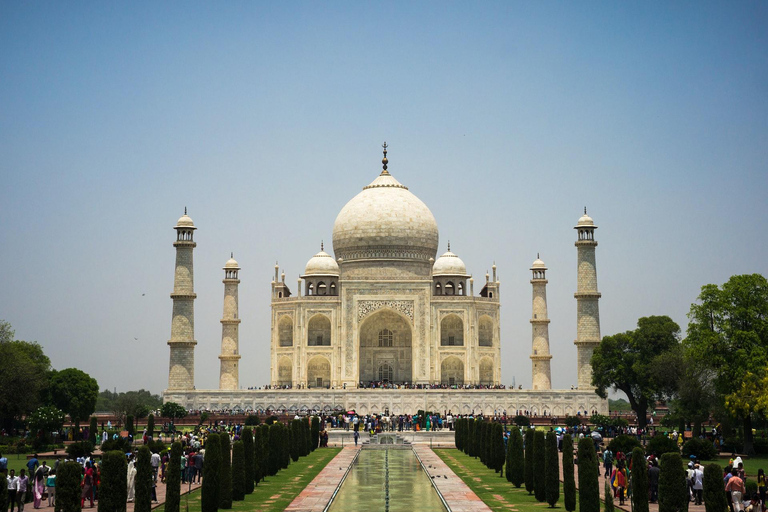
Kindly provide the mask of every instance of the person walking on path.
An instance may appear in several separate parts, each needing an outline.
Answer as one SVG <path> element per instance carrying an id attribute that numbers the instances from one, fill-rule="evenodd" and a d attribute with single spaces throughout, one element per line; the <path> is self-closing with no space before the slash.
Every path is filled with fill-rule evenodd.
<path id="1" fill-rule="evenodd" d="M 743 512 L 743 505 L 742 500 L 745 489 L 743 480 L 734 472 L 726 485 L 725 490 L 731 492 L 733 507 L 734 512 Z"/>
<path id="2" fill-rule="evenodd" d="M 52 508 L 55 504 L 55 490 L 56 470 L 51 470 L 47 478 L 46 483 L 47 490 L 48 496 L 48 506 Z"/>
<path id="3" fill-rule="evenodd" d="M 693 491 L 696 505 L 702 505 L 703 491 L 703 479 L 704 475 L 702 470 L 700 464 L 696 463 L 693 470 Z"/>
<path id="4" fill-rule="evenodd" d="M 41 465 L 35 472 L 32 485 L 33 485 L 33 507 L 36 509 L 40 509 L 42 500 L 45 489 L 45 478 L 44 469 Z"/>
<path id="5" fill-rule="evenodd" d="M 11 469 L 7 481 L 8 504 L 10 505 L 10 512 L 13 512 L 16 504 L 17 484 L 18 477 L 15 476 L 15 470 Z"/>
<path id="6" fill-rule="evenodd" d="M 604 477 L 609 478 L 613 471 L 613 452 L 608 448 L 606 448 L 603 453 L 604 470 Z"/>
<path id="7" fill-rule="evenodd" d="M 16 480 L 16 496 L 17 508 L 18 512 L 23 512 L 24 508 L 25 497 L 29 484 L 29 480 L 25 473 L 24 468 L 20 472 L 20 476 Z"/>

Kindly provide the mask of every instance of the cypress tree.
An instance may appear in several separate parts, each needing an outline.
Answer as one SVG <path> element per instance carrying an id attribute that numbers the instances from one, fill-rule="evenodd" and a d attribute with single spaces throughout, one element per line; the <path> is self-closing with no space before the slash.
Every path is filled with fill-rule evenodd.
<path id="1" fill-rule="evenodd" d="M 686 480 L 686 473 L 683 467 L 680 453 L 670 453 L 662 454 L 661 463 L 661 470 L 659 476 L 659 512 L 686 512 L 688 508 L 689 498 Z"/>
<path id="2" fill-rule="evenodd" d="M 722 512 L 728 508 L 723 489 L 723 472 L 718 464 L 709 464 L 704 468 L 703 485 L 703 498 L 706 512 Z"/>
<path id="3" fill-rule="evenodd" d="M 94 446 L 97 444 L 98 430 L 97 419 L 95 416 L 91 416 L 89 426 L 89 440 Z"/>
<path id="4" fill-rule="evenodd" d="M 134 436 L 134 417 L 131 415 L 127 415 L 126 420 L 126 424 L 125 428 L 127 432 L 128 432 L 130 436 Z"/>
<path id="5" fill-rule="evenodd" d="M 154 428 L 155 430 L 154 416 L 153 414 L 149 414 L 147 420 L 147 436 L 151 439 L 155 438 L 154 437 Z"/>
<path id="6" fill-rule="evenodd" d="M 493 452 L 495 463 L 494 470 L 500 473 L 500 477 L 503 477 L 503 470 L 506 456 L 504 442 L 504 433 L 503 426 L 499 423 L 495 423 L 493 446 Z"/>
<path id="7" fill-rule="evenodd" d="M 476 427 L 476 458 L 479 458 L 481 463 L 485 464 L 485 452 L 486 448 L 485 441 L 485 421 L 478 420 Z"/>
<path id="8" fill-rule="evenodd" d="M 508 442 L 508 450 L 506 470 L 507 480 L 513 484 L 516 488 L 520 488 L 525 481 L 525 466 L 523 444 L 523 439 L 518 427 L 513 425 Z"/>
<path id="9" fill-rule="evenodd" d="M 55 512 L 81 512 L 80 505 L 82 469 L 79 463 L 71 461 L 59 465 L 57 472 L 56 479 Z"/>
<path id="10" fill-rule="evenodd" d="M 546 501 L 552 509 L 558 501 L 560 496 L 559 465 L 559 460 L 557 444 L 557 435 L 552 430 L 547 434 L 545 446 L 545 477 Z"/>
<path id="11" fill-rule="evenodd" d="M 249 427 L 244 428 L 242 437 L 244 454 L 244 490 L 245 494 L 252 494 L 254 490 L 256 477 L 255 470 L 255 460 L 253 430 Z"/>
<path id="12" fill-rule="evenodd" d="M 305 439 L 302 430 L 301 420 L 295 418 L 291 423 L 292 440 L 291 445 L 291 458 L 293 462 L 297 462 L 302 453 L 302 445 L 305 445 Z"/>
<path id="13" fill-rule="evenodd" d="M 563 484 L 564 508 L 569 512 L 574 512 L 576 508 L 576 492 L 574 471 L 573 446 L 573 438 L 567 433 L 563 439 L 563 455 L 562 460 L 564 481 Z"/>
<path id="14" fill-rule="evenodd" d="M 534 488 L 534 438 L 535 430 L 531 428 L 528 428 L 525 433 L 524 441 L 525 459 L 525 486 L 526 490 L 529 494 L 533 494 Z"/>
<path id="15" fill-rule="evenodd" d="M 291 459 L 291 455 L 292 433 L 289 424 L 281 424 L 283 432 L 282 435 L 282 441 L 281 462 L 282 464 L 281 469 L 285 469 L 289 466 Z"/>
<path id="16" fill-rule="evenodd" d="M 237 441 L 233 444 L 232 457 L 232 501 L 243 501 L 245 498 L 245 484 L 246 480 L 245 471 L 245 449 L 243 441 Z"/>
<path id="17" fill-rule="evenodd" d="M 282 444 L 280 423 L 276 422 L 269 426 L 268 457 L 268 470 L 267 474 L 270 476 L 276 475 L 281 466 L 281 460 L 280 453 Z"/>
<path id="18" fill-rule="evenodd" d="M 134 512 L 150 512 L 152 507 L 152 499 L 153 473 L 151 465 L 151 452 L 147 446 L 141 446 L 138 452 L 135 485 L 135 497 Z"/>
<path id="19" fill-rule="evenodd" d="M 182 447 L 180 442 L 174 442 L 171 447 L 168 465 L 166 469 L 166 477 L 165 512 L 180 512 L 181 470 L 179 463 L 182 453 Z M 125 482 L 125 477 L 122 481 Z"/>
<path id="20" fill-rule="evenodd" d="M 108 451 L 102 455 L 102 460 L 99 491 L 98 508 L 99 512 L 124 512 L 126 509 L 127 491 L 127 482 L 126 478 L 127 468 L 127 464 L 125 456 L 120 450 L 116 451 Z"/>
<path id="21" fill-rule="evenodd" d="M 542 502 L 546 502 L 546 487 L 545 458 L 545 435 L 543 431 L 536 430 L 534 436 L 534 448 L 533 452 L 534 460 L 534 495 L 537 501 Z"/>
<path id="22" fill-rule="evenodd" d="M 302 456 L 306 456 L 310 454 L 312 450 L 311 432 L 310 421 L 309 417 L 305 416 L 302 420 L 302 429 L 305 440 L 305 445 Z"/>
<path id="23" fill-rule="evenodd" d="M 600 503 L 598 469 L 598 463 L 592 439 L 589 436 L 579 440 L 578 447 L 578 469 L 579 491 L 579 512 L 600 512 Z"/>
<path id="24" fill-rule="evenodd" d="M 217 512 L 219 504 L 220 482 L 220 471 L 217 470 L 221 465 L 221 446 L 220 439 L 218 434 L 209 434 L 205 443 L 205 476 L 202 481 L 201 500 L 201 512 Z"/>
<path id="25" fill-rule="evenodd" d="M 219 435 L 220 449 L 220 461 L 219 477 L 220 483 L 219 508 L 224 509 L 232 509 L 233 490 L 232 486 L 233 482 L 232 471 L 231 448 L 230 439 L 228 433 L 223 433 Z"/>
<path id="26" fill-rule="evenodd" d="M 313 416 L 311 422 L 311 441 L 312 451 L 318 448 L 319 444 L 319 434 L 320 430 L 319 426 L 319 419 L 317 416 Z"/>
<path id="27" fill-rule="evenodd" d="M 264 424 L 261 427 L 262 431 L 261 440 L 261 454 L 260 467 L 263 468 L 261 474 L 263 479 L 269 474 L 270 462 L 270 447 L 269 443 L 270 437 L 269 433 L 272 426 Z"/>
<path id="28" fill-rule="evenodd" d="M 263 427 L 260 425 L 253 429 L 254 465 L 254 485 L 257 485 L 264 477 L 266 473 L 266 468 L 263 464 L 263 447 L 262 443 Z"/>
<path id="29" fill-rule="evenodd" d="M 462 449 L 462 444 L 460 436 L 461 436 L 461 419 L 457 419 L 455 422 L 454 436 L 454 440 L 456 448 L 461 451 Z"/>
<path id="30" fill-rule="evenodd" d="M 649 487 L 647 467 L 644 450 L 639 447 L 635 447 L 632 452 L 631 483 L 632 495 L 631 499 L 633 512 L 649 512 Z"/>
<path id="31" fill-rule="evenodd" d="M 614 506 L 613 495 L 610 483 L 607 478 L 604 484 L 604 512 L 614 512 Z"/>
<path id="32" fill-rule="evenodd" d="M 467 419 L 467 431 L 465 452 L 468 456 L 472 457 L 476 456 L 474 454 L 475 439 L 474 439 L 476 428 L 477 421 L 474 419 Z"/>

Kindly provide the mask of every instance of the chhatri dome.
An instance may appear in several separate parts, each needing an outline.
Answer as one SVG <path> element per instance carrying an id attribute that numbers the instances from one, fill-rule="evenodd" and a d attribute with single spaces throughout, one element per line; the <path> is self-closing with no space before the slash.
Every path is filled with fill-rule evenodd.
<path id="1" fill-rule="evenodd" d="M 333 249 L 336 256 L 344 261 L 366 259 L 390 259 L 427 261 L 435 257 L 438 246 L 438 228 L 435 218 L 427 206 L 387 171 L 386 142 L 384 146 L 383 172 L 344 206 L 335 220 L 333 231 Z"/>
<path id="2" fill-rule="evenodd" d="M 176 227 L 178 228 L 182 227 L 183 228 L 195 228 L 194 224 L 192 220 L 187 214 L 186 207 L 185 208 L 185 212 L 183 216 L 178 219 Z"/>
<path id="3" fill-rule="evenodd" d="M 337 263 L 332 256 L 323 250 L 323 245 L 321 242 L 321 250 L 309 260 L 305 268 L 304 276 L 338 276 L 340 271 Z"/>
<path id="4" fill-rule="evenodd" d="M 577 228 L 580 227 L 594 227 L 594 222 L 592 218 L 587 215 L 586 206 L 584 209 L 584 215 L 580 217 L 577 223 Z"/>
<path id="5" fill-rule="evenodd" d="M 455 254 L 451 252 L 449 242 L 447 251 L 437 259 L 433 267 L 433 276 L 467 276 L 466 266 L 462 260 Z"/>

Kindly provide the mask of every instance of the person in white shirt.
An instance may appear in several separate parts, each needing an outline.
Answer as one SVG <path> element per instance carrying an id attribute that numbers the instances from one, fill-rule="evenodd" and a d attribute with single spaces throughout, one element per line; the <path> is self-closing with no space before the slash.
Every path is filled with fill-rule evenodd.
<path id="1" fill-rule="evenodd" d="M 11 468 L 7 481 L 8 502 L 10 505 L 10 512 L 14 512 L 14 507 L 16 503 L 17 485 L 18 477 L 15 476 L 15 470 Z"/>

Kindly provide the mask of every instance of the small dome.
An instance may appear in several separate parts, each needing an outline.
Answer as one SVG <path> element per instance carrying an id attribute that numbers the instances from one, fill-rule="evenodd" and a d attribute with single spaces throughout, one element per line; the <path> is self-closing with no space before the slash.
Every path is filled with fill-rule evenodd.
<path id="1" fill-rule="evenodd" d="M 177 223 L 176 227 L 179 228 L 191 228 L 195 229 L 194 223 L 193 222 L 191 218 L 185 213 L 182 217 L 180 217 Z"/>
<path id="2" fill-rule="evenodd" d="M 311 258 L 308 262 L 305 269 L 305 276 L 338 276 L 340 271 L 337 263 L 334 258 L 323 250 L 322 250 Z"/>
<path id="3" fill-rule="evenodd" d="M 467 275 L 465 263 L 456 255 L 449 250 L 439 257 L 433 265 L 433 276 L 465 276 Z"/>
<path id="4" fill-rule="evenodd" d="M 239 270 L 240 268 L 237 261 L 232 257 L 226 262 L 224 269 L 235 269 Z"/>
<path id="5" fill-rule="evenodd" d="M 584 215 L 579 218 L 576 228 L 583 227 L 596 227 L 592 218 L 587 215 L 586 208 L 584 210 Z"/>
<path id="6" fill-rule="evenodd" d="M 547 270 L 547 268 L 545 264 L 542 260 L 537 257 L 537 258 L 533 263 L 531 269 L 532 270 Z"/>

